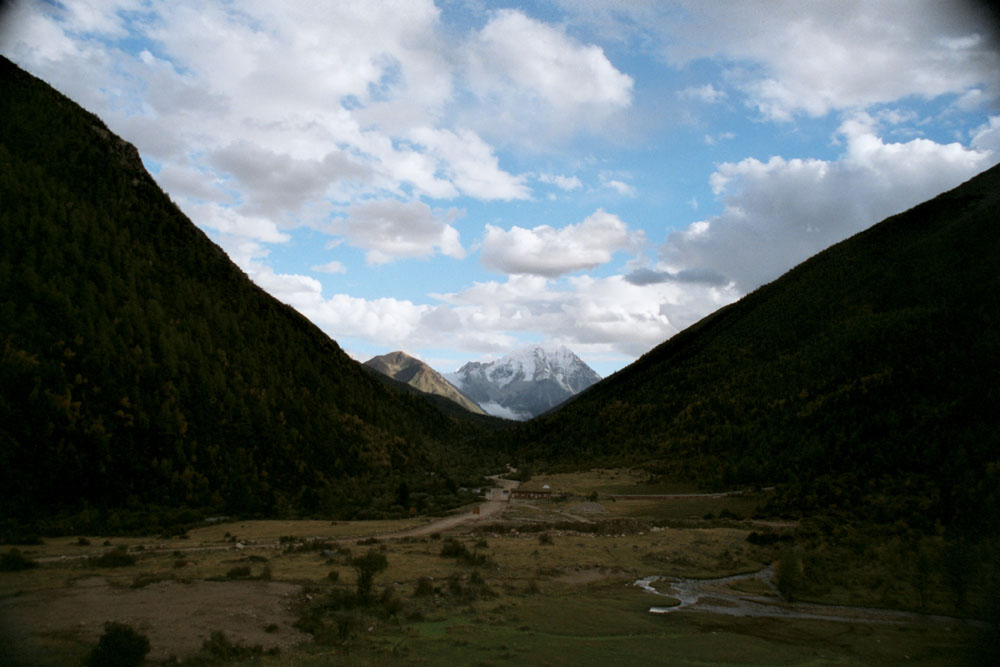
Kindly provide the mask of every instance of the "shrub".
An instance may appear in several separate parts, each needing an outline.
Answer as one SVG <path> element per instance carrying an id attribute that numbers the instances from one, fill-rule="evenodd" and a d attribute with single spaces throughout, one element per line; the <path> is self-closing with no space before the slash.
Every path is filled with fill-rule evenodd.
<path id="1" fill-rule="evenodd" d="M 38 562 L 27 558 L 17 549 L 13 548 L 6 553 L 0 556 L 0 571 L 19 571 L 33 568 L 38 566 Z"/>
<path id="2" fill-rule="evenodd" d="M 543 533 L 539 535 L 539 544 L 547 546 L 550 546 L 554 544 L 552 537 L 547 533 Z"/>
<path id="3" fill-rule="evenodd" d="M 490 561 L 489 557 L 485 554 L 480 554 L 469 551 L 465 544 L 453 538 L 448 538 L 442 543 L 441 554 L 442 557 L 451 558 L 455 558 L 464 564 L 472 566 L 479 566 L 488 565 Z"/>
<path id="4" fill-rule="evenodd" d="M 90 667 L 129 667 L 141 665 L 150 648 L 149 639 L 144 635 L 139 633 L 125 623 L 107 622 L 104 627 L 105 631 L 94 648 L 86 659 L 84 664 Z"/>
<path id="5" fill-rule="evenodd" d="M 413 593 L 414 597 L 423 597 L 433 595 L 435 591 L 433 584 L 430 578 L 422 575 L 417 581 L 417 583 Z"/>
<path id="6" fill-rule="evenodd" d="M 441 552 L 441 557 L 457 558 L 461 557 L 469 553 L 467 548 L 464 544 L 453 538 L 448 538 L 442 543 Z"/>
<path id="7" fill-rule="evenodd" d="M 370 600 L 374 576 L 388 567 L 388 562 L 385 555 L 375 550 L 369 550 L 365 555 L 351 559 L 351 565 L 357 573 L 357 595 L 360 602 L 365 603 Z"/>
<path id="8" fill-rule="evenodd" d="M 92 564 L 101 567 L 119 567 L 135 565 L 136 561 L 135 557 L 127 553 L 126 546 L 120 546 L 98 557 L 89 559 Z"/>
<path id="9" fill-rule="evenodd" d="M 387 617 L 393 617 L 398 615 L 403 609 L 403 601 L 396 595 L 393 587 L 389 586 L 384 589 L 381 594 L 379 600 L 381 606 L 384 613 Z"/>
<path id="10" fill-rule="evenodd" d="M 275 648 L 265 651 L 261 645 L 247 646 L 230 640 L 223 631 L 212 631 L 209 639 L 204 641 L 201 649 L 201 653 L 215 659 L 227 661 L 243 659 L 266 655 L 275 655 L 279 653 L 279 649 Z"/>
<path id="11" fill-rule="evenodd" d="M 251 568 L 248 566 L 237 566 L 230 569 L 226 574 L 226 579 L 243 579 L 251 577 Z"/>

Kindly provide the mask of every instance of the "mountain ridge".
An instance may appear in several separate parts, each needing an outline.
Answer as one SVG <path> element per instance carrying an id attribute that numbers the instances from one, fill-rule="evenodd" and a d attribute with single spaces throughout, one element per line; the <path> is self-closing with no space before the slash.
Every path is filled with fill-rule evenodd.
<path id="1" fill-rule="evenodd" d="M 98 118 L 4 58 L 0 59 L 0 200 L 0 327 L 0 515 L 4 521 L 32 521 L 79 511 L 76 521 L 49 530 L 80 530 L 81 521 L 95 530 L 120 530 L 124 508 L 202 508 L 214 512 L 380 516 L 379 496 L 405 479 L 432 504 L 459 502 L 446 480 L 457 469 L 468 469 L 467 443 L 481 429 L 476 421 L 441 411 L 424 398 L 378 382 L 309 320 L 256 285 L 174 205 L 145 170 L 134 147 L 114 135 Z M 145 526 L 159 519 L 145 510 L 135 509 Z M 433 481 L 421 471 L 438 471 Z"/>
<path id="2" fill-rule="evenodd" d="M 949 192 L 887 219 L 822 252 L 736 302 L 714 312 L 560 408 L 517 429 L 515 449 L 524 457 L 555 463 L 594 461 L 646 461 L 666 475 L 693 477 L 709 488 L 778 484 L 777 504 L 787 508 L 862 508 L 873 516 L 905 516 L 913 522 L 962 522 L 983 514 L 981 507 L 997 507 L 1000 464 L 1000 423 L 991 406 L 998 396 L 990 359 L 1000 358 L 997 317 L 1000 312 L 1000 250 L 995 225 L 1000 216 L 1000 168 L 994 167 Z"/>
<path id="3" fill-rule="evenodd" d="M 446 397 L 474 414 L 485 415 L 485 411 L 473 401 L 459 390 L 442 375 L 425 363 L 400 350 L 371 358 L 363 364 L 374 369 L 389 377 L 427 393 Z"/>

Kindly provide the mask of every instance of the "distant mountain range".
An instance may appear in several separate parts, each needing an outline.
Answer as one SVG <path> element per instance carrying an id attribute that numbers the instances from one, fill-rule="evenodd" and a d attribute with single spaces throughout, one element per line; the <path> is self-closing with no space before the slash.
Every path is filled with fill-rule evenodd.
<path id="1" fill-rule="evenodd" d="M 385 375 L 426 393 L 446 397 L 473 413 L 478 414 L 486 414 L 483 409 L 427 364 L 401 351 L 397 351 L 385 355 L 377 356 L 365 362 L 364 365 L 374 369 Z"/>
<path id="2" fill-rule="evenodd" d="M 467 363 L 454 373 L 445 374 L 445 378 L 473 400 L 491 415 L 519 420 L 526 420 L 546 412 L 599 381 L 601 377 L 565 346 L 543 346 L 535 345 L 518 349 L 496 361 L 486 363 L 474 362 Z"/>

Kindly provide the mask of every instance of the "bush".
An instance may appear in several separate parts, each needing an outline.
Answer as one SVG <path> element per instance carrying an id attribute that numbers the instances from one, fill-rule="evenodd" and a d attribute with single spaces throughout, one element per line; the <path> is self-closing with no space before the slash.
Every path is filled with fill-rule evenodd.
<path id="1" fill-rule="evenodd" d="M 442 543 L 441 552 L 441 557 L 458 558 L 468 554 L 469 553 L 467 548 L 464 544 L 453 538 L 448 538 Z"/>
<path id="2" fill-rule="evenodd" d="M 431 580 L 431 579 L 425 576 L 421 576 L 418 580 L 413 595 L 415 597 L 423 597 L 432 595 L 435 593 L 435 589 Z"/>
<path id="3" fill-rule="evenodd" d="M 552 537 L 547 533 L 543 533 L 539 535 L 539 544 L 549 546 L 554 544 Z"/>
<path id="4" fill-rule="evenodd" d="M 370 599 L 374 576 L 388 567 L 388 562 L 385 555 L 375 550 L 369 550 L 365 555 L 351 559 L 351 565 L 357 573 L 357 597 L 360 602 L 367 603 Z"/>
<path id="5" fill-rule="evenodd" d="M 453 538 L 448 538 L 442 543 L 441 556 L 448 558 L 455 558 L 464 564 L 472 566 L 479 566 L 488 565 L 490 561 L 489 557 L 485 554 L 476 553 L 469 551 L 465 544 Z"/>
<path id="6" fill-rule="evenodd" d="M 251 577 L 251 568 L 248 566 L 237 566 L 230 569 L 226 574 L 226 579 L 245 579 Z"/>
<path id="7" fill-rule="evenodd" d="M 247 646 L 230 640 L 223 631 L 213 631 L 208 639 L 203 642 L 201 653 L 214 659 L 227 661 L 251 658 L 264 655 L 275 655 L 279 653 L 279 649 L 275 648 L 265 651 L 261 645 Z"/>
<path id="8" fill-rule="evenodd" d="M 17 549 L 13 548 L 6 553 L 0 556 L 0 571 L 19 571 L 33 568 L 38 566 L 37 562 L 27 558 Z"/>
<path id="9" fill-rule="evenodd" d="M 144 635 L 139 633 L 126 624 L 109 622 L 104 625 L 105 630 L 98 643 L 85 660 L 85 664 L 89 667 L 129 667 L 141 665 L 150 648 L 149 639 Z"/>
<path id="10" fill-rule="evenodd" d="M 89 559 L 89 562 L 100 567 L 119 567 L 135 565 L 136 561 L 135 557 L 127 553 L 126 546 L 119 546 L 113 550 L 104 554 L 99 557 Z"/>

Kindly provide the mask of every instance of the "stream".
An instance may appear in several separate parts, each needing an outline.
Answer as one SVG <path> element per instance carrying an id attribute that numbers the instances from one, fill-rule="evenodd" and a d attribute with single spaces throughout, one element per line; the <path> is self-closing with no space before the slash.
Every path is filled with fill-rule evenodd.
<path id="1" fill-rule="evenodd" d="M 978 623 L 946 616 L 937 616 L 897 610 L 784 601 L 773 581 L 775 573 L 772 565 L 755 572 L 710 579 L 691 579 L 651 575 L 638 580 L 633 584 L 650 593 L 679 600 L 679 604 L 671 606 L 653 606 L 648 611 L 654 614 L 667 614 L 686 611 L 708 613 L 742 617 L 761 617 L 818 620 L 875 624 L 923 623 Z M 772 591 L 770 595 L 742 592 L 730 588 L 730 584 L 754 579 L 760 580 Z M 653 583 L 665 580 L 670 585 L 666 591 L 657 590 Z"/>

